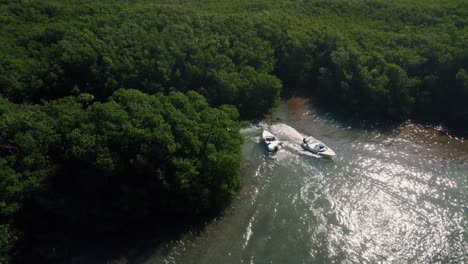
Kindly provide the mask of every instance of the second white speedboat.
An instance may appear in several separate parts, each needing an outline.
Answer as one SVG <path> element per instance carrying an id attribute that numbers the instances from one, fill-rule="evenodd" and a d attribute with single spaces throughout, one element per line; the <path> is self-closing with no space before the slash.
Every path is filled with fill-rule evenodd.
<path id="1" fill-rule="evenodd" d="M 303 139 L 303 143 L 301 145 L 304 149 L 316 154 L 327 157 L 331 157 L 336 156 L 335 152 L 320 141 L 315 139 L 312 137 L 308 137 Z"/>
<path id="2" fill-rule="evenodd" d="M 265 144 L 266 144 L 268 151 L 272 152 L 277 151 L 282 148 L 283 143 L 277 139 L 277 137 L 272 134 L 268 131 L 264 130 L 262 134 L 262 139 Z"/>

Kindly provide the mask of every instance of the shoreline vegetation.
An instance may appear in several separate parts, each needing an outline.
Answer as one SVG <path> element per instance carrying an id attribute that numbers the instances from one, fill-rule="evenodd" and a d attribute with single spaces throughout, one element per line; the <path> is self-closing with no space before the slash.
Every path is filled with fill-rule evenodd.
<path id="1" fill-rule="evenodd" d="M 114 234 L 129 224 L 149 219 L 172 218 L 197 219 L 220 212 L 235 195 L 239 187 L 242 137 L 239 132 L 240 120 L 262 119 L 279 103 L 281 94 L 307 94 L 336 111 L 371 119 L 400 121 L 415 117 L 438 122 L 466 134 L 468 121 L 468 2 L 463 0 L 443 1 L 439 0 L 395 1 L 374 0 L 234 1 L 152 1 L 148 0 L 100 2 L 93 1 L 23 0 L 0 0 L 0 192 L 0 263 L 21 262 L 59 262 L 71 257 L 65 241 L 85 230 L 92 234 Z"/>

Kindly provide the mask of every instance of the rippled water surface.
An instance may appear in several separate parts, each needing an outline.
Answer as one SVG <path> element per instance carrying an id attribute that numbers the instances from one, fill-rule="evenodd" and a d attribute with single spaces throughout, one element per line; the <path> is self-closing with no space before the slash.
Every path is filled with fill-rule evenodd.
<path id="1" fill-rule="evenodd" d="M 280 122 L 271 126 L 266 125 L 252 126 L 241 130 L 245 138 L 243 168 L 244 186 L 236 199 L 223 217 L 207 225 L 201 233 L 188 233 L 180 240 L 165 244 L 143 259 L 143 263 L 374 263 L 378 262 L 403 263 L 468 263 L 468 142 L 446 135 L 439 130 L 409 123 L 397 128 L 385 129 L 333 120 L 325 114 L 314 112 L 308 102 L 300 98 L 293 98 L 279 107 L 275 114 Z M 304 135 L 312 135 L 332 148 L 338 154 L 333 160 L 317 158 L 303 152 L 299 145 Z M 285 148 L 274 155 L 269 155 L 259 140 L 263 128 L 273 131 L 285 144 Z"/>

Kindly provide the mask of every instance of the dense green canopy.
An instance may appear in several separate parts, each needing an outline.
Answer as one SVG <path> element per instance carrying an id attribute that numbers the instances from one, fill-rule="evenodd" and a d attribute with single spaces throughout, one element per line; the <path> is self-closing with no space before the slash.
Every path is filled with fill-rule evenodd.
<path id="1" fill-rule="evenodd" d="M 13 244 L 54 225 L 68 231 L 80 223 L 96 224 L 101 229 L 116 230 L 127 221 L 136 221 L 154 212 L 169 214 L 200 215 L 218 210 L 229 201 L 239 184 L 240 138 L 236 120 L 238 111 L 242 119 L 262 118 L 278 103 L 281 90 L 288 93 L 305 92 L 338 110 L 373 118 L 399 120 L 411 117 L 428 117 L 458 127 L 468 125 L 468 29 L 468 2 L 464 0 L 394 0 L 332 0 L 182 1 L 124 0 L 110 1 L 0 0 L 0 137 L 0 262 L 5 262 L 19 248 Z M 50 223 L 34 223 L 41 218 L 50 219 Z"/>
<path id="2" fill-rule="evenodd" d="M 232 106 L 222 106 L 218 109 L 210 108 L 202 96 L 194 92 L 189 92 L 185 95 L 179 92 L 172 92 L 167 96 L 159 94 L 151 96 L 136 90 L 118 90 L 104 103 L 97 102 L 91 103 L 89 93 L 76 97 L 67 97 L 35 106 L 16 106 L 3 99 L 0 110 L 0 136 L 2 140 L 0 162 L 0 233 L 3 247 L 9 247 L 15 236 L 11 226 L 20 223 L 27 223 L 22 228 L 28 234 L 40 234 L 52 226 L 58 229 L 65 224 L 65 229 L 96 228 L 96 232 L 109 232 L 116 231 L 130 221 L 140 221 L 156 213 L 197 216 L 218 211 L 232 199 L 239 186 L 239 173 L 242 141 L 237 121 L 238 113 Z M 4 253 L 10 248 L 1 248 Z"/>
<path id="3" fill-rule="evenodd" d="M 120 87 L 128 87 L 151 93 L 174 90 L 183 91 L 194 90 L 205 96 L 212 105 L 231 104 L 237 106 L 243 118 L 255 118 L 261 116 L 277 103 L 282 81 L 287 91 L 307 90 L 325 100 L 331 99 L 344 109 L 369 116 L 403 119 L 417 114 L 442 116 L 445 121 L 468 120 L 467 54 L 468 50 L 467 34 L 468 4 L 465 0 L 443 1 L 439 0 L 397 1 L 376 0 L 238 1 L 152 1 L 148 0 L 100 2 L 92 1 L 5 1 L 0 6 L 0 94 L 17 103 L 56 99 L 70 94 L 91 93 L 99 100 L 104 100 Z"/>

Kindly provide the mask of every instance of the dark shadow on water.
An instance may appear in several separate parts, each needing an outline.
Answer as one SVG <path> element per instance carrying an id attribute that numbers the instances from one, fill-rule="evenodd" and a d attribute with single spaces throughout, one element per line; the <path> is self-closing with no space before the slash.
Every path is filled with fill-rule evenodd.
<path id="1" fill-rule="evenodd" d="M 141 263 L 151 257 L 153 253 L 158 251 L 164 253 L 164 249 L 171 250 L 170 243 L 179 240 L 185 235 L 189 233 L 194 234 L 198 234 L 202 232 L 208 224 L 222 217 L 222 212 L 218 214 L 195 219 L 187 217 L 163 217 L 153 216 L 147 220 L 129 224 L 119 232 L 109 233 L 98 233 L 87 230 L 75 231 L 52 230 L 36 232 L 33 237 L 29 237 L 22 241 L 24 244 L 22 251 L 23 255 L 18 258 L 14 263 L 63 263 L 82 264 L 105 263 L 110 264 Z"/>
<path id="2" fill-rule="evenodd" d="M 319 119 L 345 127 L 349 127 L 366 130 L 379 130 L 390 131 L 397 128 L 406 122 L 404 121 L 386 120 L 382 119 L 363 117 L 356 113 L 352 113 L 342 108 L 338 105 L 331 105 L 323 102 L 315 97 L 308 94 L 303 94 L 297 93 L 283 99 L 288 100 L 294 97 L 302 97 L 308 100 L 309 111 L 311 116 Z"/>
<path id="3" fill-rule="evenodd" d="M 410 122 L 438 130 L 442 134 L 448 134 L 463 139 L 468 138 L 468 129 L 462 125 L 456 126 L 450 126 L 439 117 L 435 117 L 418 115 L 406 120 L 398 120 L 386 119 L 382 117 L 373 117 L 363 116 L 357 113 L 351 113 L 350 111 L 340 107 L 339 105 L 327 103 L 308 93 L 295 92 L 284 96 L 283 99 L 287 101 L 292 98 L 297 97 L 307 98 L 311 117 L 318 118 L 327 122 L 344 127 L 368 131 L 391 132 Z"/>
<path id="4" fill-rule="evenodd" d="M 133 226 L 123 231 L 119 234 L 115 234 L 96 238 L 88 237 L 82 238 L 72 246 L 75 252 L 69 257 L 69 263 L 138 263 L 144 261 L 147 255 L 161 247 L 166 243 L 180 239 L 186 232 L 201 230 L 202 224 L 192 225 L 186 222 L 175 219 L 170 220 L 168 219 L 164 221 L 160 221 L 141 223 L 137 223 Z"/>
<path id="5" fill-rule="evenodd" d="M 115 264 L 120 263 L 141 263 L 147 261 L 155 252 L 159 252 L 163 254 L 170 253 L 171 248 L 171 243 L 179 240 L 188 233 L 197 234 L 201 233 L 209 223 L 215 220 L 222 215 L 218 215 L 190 222 L 189 219 L 182 220 L 177 218 L 151 222 L 139 223 L 125 230 L 121 233 L 90 240 L 85 238 L 78 241 L 73 245 L 75 253 L 67 259 L 66 263 L 102 263 Z"/>

